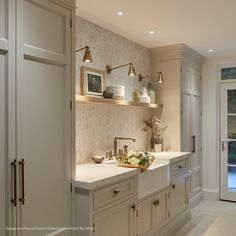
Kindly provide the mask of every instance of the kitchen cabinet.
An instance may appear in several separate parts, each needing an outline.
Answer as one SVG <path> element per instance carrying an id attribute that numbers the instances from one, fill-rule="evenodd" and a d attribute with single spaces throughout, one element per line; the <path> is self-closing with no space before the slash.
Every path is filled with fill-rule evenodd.
<path id="1" fill-rule="evenodd" d="M 183 213 L 188 209 L 189 205 L 189 169 L 190 161 L 188 158 L 184 158 L 170 164 L 171 173 L 171 177 L 170 198 L 171 198 L 170 205 L 170 209 L 171 217 L 174 218 L 179 215 Z"/>
<path id="2" fill-rule="evenodd" d="M 76 170 L 76 178 L 74 182 L 75 192 L 75 214 L 76 224 L 79 230 L 74 232 L 74 235 L 83 236 L 125 235 L 134 236 L 170 235 L 183 224 L 179 222 L 185 222 L 190 218 L 189 201 L 189 163 L 190 153 L 167 152 L 165 153 L 159 153 L 158 156 L 160 163 L 165 163 L 168 167 L 168 182 L 164 187 L 143 196 L 138 195 L 138 177 L 144 174 L 134 169 L 117 167 L 115 163 L 111 164 L 103 163 L 99 165 L 92 163 L 77 165 Z M 154 171 L 160 171 L 160 168 L 152 168 L 145 173 Z M 108 175 L 103 175 L 105 171 Z"/>
<path id="3" fill-rule="evenodd" d="M 155 229 L 154 222 L 154 211 L 156 210 L 154 204 L 155 200 L 155 196 L 151 196 L 137 204 L 136 215 L 135 213 L 136 223 L 136 235 L 139 236 L 148 236 L 153 234 Z"/>
<path id="4" fill-rule="evenodd" d="M 55 231 L 48 229 L 42 230 L 32 229 L 32 227 L 71 227 L 71 198 L 70 185 L 72 177 L 71 165 L 72 161 L 72 113 L 70 109 L 70 101 L 74 95 L 71 89 L 73 76 L 72 69 L 72 35 L 71 20 L 73 16 L 73 6 L 68 2 L 64 4 L 63 1 L 13 0 L 1 0 L 0 5 L 0 85 L 1 95 L 0 108 L 0 125 L 1 129 L 0 144 L 0 157 L 1 169 L 0 195 L 1 203 L 0 210 L 0 235 L 34 236 L 51 233 Z M 5 231 L 5 227 L 16 227 L 16 230 Z M 60 235 L 70 235 L 70 231 L 63 231 Z M 28 230 L 17 230 L 20 228 L 28 228 Z"/>
<path id="5" fill-rule="evenodd" d="M 181 176 L 176 177 L 172 180 L 171 189 L 171 217 L 174 217 L 185 211 L 188 207 L 188 193 L 188 176 L 184 175 L 179 175 Z"/>
<path id="6" fill-rule="evenodd" d="M 16 208 L 11 200 L 13 198 L 14 190 L 12 185 L 15 180 L 11 174 L 14 169 L 16 170 L 15 166 L 16 162 L 14 160 L 16 156 L 15 129 L 16 116 L 15 111 L 15 60 L 15 0 L 1 1 L 0 2 L 0 204 L 0 235 L 15 236 L 16 232 L 13 230 L 9 231 L 5 228 L 10 227 L 14 228 L 16 225 Z"/>
<path id="7" fill-rule="evenodd" d="M 170 188 L 166 188 L 168 189 L 163 190 L 156 195 L 153 202 L 154 210 L 154 225 L 155 231 L 157 231 L 162 228 L 165 224 L 167 224 L 170 217 Z"/>
<path id="8" fill-rule="evenodd" d="M 119 181 L 93 189 L 89 190 L 86 189 L 76 188 L 75 201 L 76 213 L 75 211 L 76 225 L 82 227 L 79 231 L 75 232 L 75 235 L 82 236 L 104 236 L 117 235 L 132 236 L 134 228 L 134 212 L 135 208 L 134 201 L 134 178 L 130 178 L 126 179 Z"/>
<path id="9" fill-rule="evenodd" d="M 202 161 L 201 159 L 202 155 L 201 148 L 201 95 L 201 74 L 197 71 L 191 67 L 182 65 L 181 70 L 181 150 L 184 151 L 192 152 L 191 160 L 190 165 L 190 198 L 193 199 L 198 196 L 201 192 L 202 183 L 201 176 L 201 165 Z"/>
<path id="10" fill-rule="evenodd" d="M 189 178 L 190 190 L 190 204 L 192 207 L 198 203 L 202 199 L 201 178 L 201 95 L 201 81 L 202 65 L 205 59 L 204 57 L 183 43 L 169 46 L 155 48 L 151 50 L 151 56 L 152 72 L 155 73 L 161 71 L 165 77 L 165 83 L 160 86 L 157 86 L 158 101 L 166 105 L 160 116 L 160 119 L 165 121 L 169 128 L 163 133 L 164 146 L 164 150 L 171 150 L 187 152 L 192 152 L 190 163 L 190 174 Z"/>
<path id="11" fill-rule="evenodd" d="M 136 223 L 136 235 L 139 236 L 147 236 L 152 235 L 160 229 L 166 224 L 167 224 L 170 217 L 170 189 L 169 187 L 143 200 L 137 204 L 136 215 L 135 213 Z"/>
<path id="12" fill-rule="evenodd" d="M 112 207 L 102 211 L 94 214 L 94 225 L 93 223 L 94 231 L 94 236 L 121 236 L 119 235 L 126 236 L 132 236 L 133 234 L 133 216 L 134 212 L 132 208 L 131 207 L 133 203 L 133 199 L 131 198 Z"/>

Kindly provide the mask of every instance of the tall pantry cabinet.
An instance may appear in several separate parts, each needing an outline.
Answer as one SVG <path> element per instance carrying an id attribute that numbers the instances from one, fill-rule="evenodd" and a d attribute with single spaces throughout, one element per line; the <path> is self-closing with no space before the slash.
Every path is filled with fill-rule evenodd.
<path id="1" fill-rule="evenodd" d="M 73 16 L 74 2 L 69 0 L 60 0 L 56 1 L 50 0 L 0 0 L 0 140 L 0 235 L 21 236 L 31 236 L 46 235 L 57 230 L 63 231 L 60 235 L 70 235 L 70 231 L 65 231 L 59 227 L 71 227 L 71 198 L 70 185 L 72 177 L 72 129 L 73 118 L 71 110 L 71 102 L 74 95 L 73 86 L 73 52 L 72 40 L 73 31 L 71 25 Z"/>
<path id="2" fill-rule="evenodd" d="M 201 176 L 201 99 L 201 81 L 202 65 L 205 59 L 205 58 L 185 44 L 179 44 L 175 45 L 160 47 L 152 49 L 151 53 L 152 73 L 162 72 L 166 82 L 157 86 L 157 93 L 159 101 L 165 105 L 160 115 L 161 120 L 163 120 L 168 127 L 163 134 L 164 138 L 164 150 L 191 152 L 189 179 L 190 186 L 190 192 L 189 196 L 190 206 L 193 206 L 202 199 L 202 191 L 201 187 L 202 183 Z"/>

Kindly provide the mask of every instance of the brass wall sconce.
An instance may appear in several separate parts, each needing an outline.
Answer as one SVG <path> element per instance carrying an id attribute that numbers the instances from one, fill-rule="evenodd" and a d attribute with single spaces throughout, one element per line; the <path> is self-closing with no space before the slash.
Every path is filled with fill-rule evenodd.
<path id="1" fill-rule="evenodd" d="M 113 70 L 123 67 L 129 66 L 128 75 L 131 76 L 136 76 L 135 68 L 134 67 L 133 63 L 129 63 L 127 64 L 126 64 L 119 66 L 113 68 L 109 65 L 106 66 L 106 73 L 109 74 L 113 71 L 111 70 Z"/>
<path id="2" fill-rule="evenodd" d="M 156 79 L 157 83 L 163 83 L 164 81 L 163 75 L 162 72 L 159 72 L 158 74 L 157 81 Z M 152 78 L 154 77 L 152 76 L 156 74 L 149 75 L 143 76 L 140 74 L 139 73 L 138 78 L 140 82 L 144 79 L 147 78 Z"/>
<path id="3" fill-rule="evenodd" d="M 90 52 L 90 47 L 89 46 L 85 46 L 85 47 L 79 49 L 74 52 L 78 52 L 84 50 L 85 50 L 85 52 L 83 58 L 83 62 L 93 62 L 92 57 L 91 50 Z"/>

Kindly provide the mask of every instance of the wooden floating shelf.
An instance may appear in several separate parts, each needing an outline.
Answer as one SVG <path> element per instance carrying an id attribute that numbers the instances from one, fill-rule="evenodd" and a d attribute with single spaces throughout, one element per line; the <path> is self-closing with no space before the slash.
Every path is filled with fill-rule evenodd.
<path id="1" fill-rule="evenodd" d="M 76 102 L 81 103 L 89 103 L 104 104 L 108 104 L 124 106 L 134 106 L 150 108 L 163 108 L 163 106 L 162 104 L 146 103 L 135 102 L 124 100 L 109 99 L 101 97 L 94 97 L 90 96 L 76 95 Z"/>

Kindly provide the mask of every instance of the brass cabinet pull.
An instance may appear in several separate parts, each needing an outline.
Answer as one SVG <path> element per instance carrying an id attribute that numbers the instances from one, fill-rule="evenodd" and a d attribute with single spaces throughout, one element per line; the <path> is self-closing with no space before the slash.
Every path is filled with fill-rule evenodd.
<path id="1" fill-rule="evenodd" d="M 175 188 L 175 184 L 172 184 L 171 186 L 174 190 Z"/>
<path id="2" fill-rule="evenodd" d="M 184 167 L 182 166 L 178 166 L 179 169 L 182 169 Z"/>
<path id="3" fill-rule="evenodd" d="M 23 158 L 20 162 L 19 160 L 19 166 L 21 166 L 21 198 L 20 196 L 19 200 L 22 204 L 23 206 L 25 202 L 25 190 L 24 181 L 25 183 L 24 178 L 25 180 L 24 176 L 25 178 L 24 168 L 25 162 Z"/>
<path id="4" fill-rule="evenodd" d="M 130 206 L 132 207 L 131 208 L 135 211 L 136 209 L 136 205 L 134 204 Z"/>
<path id="5" fill-rule="evenodd" d="M 114 190 L 113 193 L 115 195 L 119 194 L 121 192 L 118 190 Z"/>
<path id="6" fill-rule="evenodd" d="M 159 199 L 155 201 L 152 203 L 156 206 L 155 207 L 159 206 Z"/>
<path id="7" fill-rule="evenodd" d="M 16 160 L 14 160 L 14 161 L 10 163 L 11 166 L 11 170 L 13 167 L 13 175 L 11 175 L 13 179 L 13 197 L 11 198 L 11 202 L 14 206 L 15 208 L 17 205 L 17 181 L 16 177 L 17 179 L 16 172 Z"/>
<path id="8" fill-rule="evenodd" d="M 195 153 L 196 151 L 196 136 L 194 135 L 192 136 L 193 144 L 193 148 L 192 153 Z"/>

